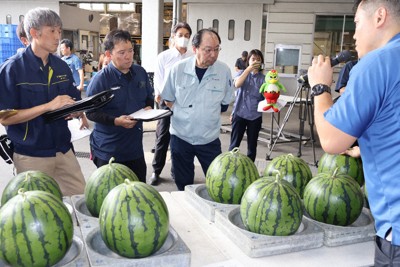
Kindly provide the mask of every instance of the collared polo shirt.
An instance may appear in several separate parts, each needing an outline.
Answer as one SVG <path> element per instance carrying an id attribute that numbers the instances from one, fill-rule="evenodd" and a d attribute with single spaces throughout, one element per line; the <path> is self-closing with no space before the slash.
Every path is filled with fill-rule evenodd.
<path id="1" fill-rule="evenodd" d="M 400 72 L 398 66 L 400 59 L 400 34 L 396 34 L 386 45 L 367 54 L 352 68 L 350 77 L 345 91 L 340 98 L 324 115 L 327 121 L 340 130 L 358 139 L 362 157 L 365 180 L 369 203 L 375 222 L 378 237 L 384 238 L 387 231 L 392 227 L 392 244 L 400 247 L 400 155 L 400 110 L 399 106 L 400 100 Z"/>
<path id="2" fill-rule="evenodd" d="M 232 113 L 237 115 L 242 118 L 249 120 L 254 120 L 262 116 L 262 113 L 257 111 L 258 103 L 264 99 L 263 95 L 258 91 L 265 80 L 265 75 L 261 72 L 255 73 L 257 74 L 249 73 L 248 75 L 240 88 L 237 89 L 236 94 L 236 98 L 233 109 Z M 244 71 L 242 70 L 237 73 L 235 78 L 239 77 Z"/>
<path id="3" fill-rule="evenodd" d="M 56 56 L 49 53 L 48 64 L 44 67 L 41 59 L 34 55 L 30 45 L 24 51 L 15 55 L 9 59 L 0 66 L 0 109 L 27 109 L 50 102 L 51 100 L 60 95 L 68 95 L 78 100 L 81 99 L 80 93 L 73 84 L 73 77 L 66 63 Z M 14 145 L 15 152 L 23 155 L 39 157 L 49 157 L 54 156 L 58 152 L 66 153 L 71 147 L 71 135 L 66 120 L 60 119 L 53 122 L 47 123 L 41 115 L 35 118 L 26 122 L 8 126 L 7 133 Z"/>
<path id="4" fill-rule="evenodd" d="M 112 88 L 118 88 L 113 91 L 114 96 L 112 100 L 98 111 L 105 113 L 116 118 L 122 115 L 128 115 L 145 107 L 149 103 L 154 102 L 153 89 L 150 84 L 148 76 L 144 68 L 138 65 L 132 65 L 129 72 L 126 74 L 121 73 L 111 62 L 107 67 L 102 69 L 96 76 L 94 76 L 88 86 L 87 93 L 90 96 Z M 142 142 L 143 136 L 143 131 L 142 122 L 138 121 L 136 125 L 131 129 L 127 129 L 120 126 L 108 125 L 100 123 L 95 123 L 90 139 L 91 147 L 95 156 L 103 160 L 109 160 L 112 156 L 118 161 L 129 161 L 137 159 L 144 156 L 143 146 Z"/>
<path id="5" fill-rule="evenodd" d="M 61 58 L 66 62 L 70 69 L 74 78 L 75 86 L 79 86 L 80 84 L 80 78 L 78 70 L 82 69 L 82 63 L 80 59 L 77 55 L 73 54 L 69 55 L 71 56 L 65 56 Z"/>

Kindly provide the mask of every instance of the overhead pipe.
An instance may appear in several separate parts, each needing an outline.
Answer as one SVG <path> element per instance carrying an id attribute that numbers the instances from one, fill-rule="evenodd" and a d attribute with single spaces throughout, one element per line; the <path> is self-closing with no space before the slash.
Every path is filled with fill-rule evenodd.
<path id="1" fill-rule="evenodd" d="M 172 27 L 173 27 L 179 22 L 181 21 L 182 17 L 182 0 L 173 0 L 173 10 Z"/>

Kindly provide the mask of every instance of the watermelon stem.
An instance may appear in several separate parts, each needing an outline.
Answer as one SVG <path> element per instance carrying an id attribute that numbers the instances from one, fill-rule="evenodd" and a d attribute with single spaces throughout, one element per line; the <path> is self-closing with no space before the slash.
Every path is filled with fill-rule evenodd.
<path id="1" fill-rule="evenodd" d="M 130 185 L 131 181 L 132 180 L 126 179 L 124 181 L 125 184 Z"/>
<path id="2" fill-rule="evenodd" d="M 276 174 L 276 182 L 278 182 L 281 178 L 281 172 L 279 170 L 275 170 L 271 173 L 274 174 Z"/>
<path id="3" fill-rule="evenodd" d="M 114 156 L 113 158 L 112 156 L 109 161 L 109 165 L 111 165 L 115 160 Z"/>
<path id="4" fill-rule="evenodd" d="M 28 170 L 25 175 L 25 180 L 24 178 L 25 183 L 27 180 L 28 182 L 30 177 L 30 173 Z"/>
<path id="5" fill-rule="evenodd" d="M 18 191 L 18 194 L 22 196 L 25 201 L 26 198 L 25 189 L 24 188 L 20 188 Z"/>
<path id="6" fill-rule="evenodd" d="M 332 175 L 333 178 L 335 178 L 338 171 L 339 171 L 339 167 L 336 167 L 333 172 Z"/>
<path id="7" fill-rule="evenodd" d="M 233 148 L 234 149 L 230 152 L 233 153 L 237 153 L 241 150 L 237 147 Z"/>

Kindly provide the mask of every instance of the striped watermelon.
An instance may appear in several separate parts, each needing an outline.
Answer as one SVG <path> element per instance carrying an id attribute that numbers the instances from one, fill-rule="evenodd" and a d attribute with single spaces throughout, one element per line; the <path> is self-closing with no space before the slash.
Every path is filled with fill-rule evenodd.
<path id="1" fill-rule="evenodd" d="M 293 234 L 297 231 L 301 224 L 303 213 L 303 209 L 300 196 L 292 185 L 281 177 L 279 172 L 276 171 L 276 177 L 262 177 L 250 185 L 244 193 L 240 207 L 240 212 L 243 223 L 247 230 L 255 233 L 274 236 L 285 236 Z"/>
<path id="2" fill-rule="evenodd" d="M 304 188 L 311 179 L 312 177 L 312 173 L 310 168 L 308 164 L 302 159 L 291 154 L 282 155 L 275 158 L 268 164 L 264 171 L 263 176 L 271 176 L 276 169 L 282 174 L 282 178 L 292 184 L 299 194 L 302 199 L 303 196 Z"/>
<path id="3" fill-rule="evenodd" d="M 39 190 L 40 191 L 45 191 L 53 194 L 61 200 L 62 200 L 62 193 L 58 184 L 53 178 L 43 172 L 39 171 L 26 171 L 19 174 L 9 181 L 2 194 L 1 205 L 4 205 L 7 201 L 13 197 L 18 194 L 18 190 L 23 187 L 27 191 Z"/>
<path id="4" fill-rule="evenodd" d="M 361 189 L 357 182 L 348 175 L 338 172 L 338 168 L 330 173 L 319 173 L 312 179 L 306 187 L 304 193 L 304 203 L 305 209 L 312 219 L 329 224 L 343 226 L 347 226 L 353 223 L 361 214 L 363 206 L 363 194 Z"/>
<path id="5" fill-rule="evenodd" d="M 134 181 L 139 181 L 138 177 L 135 174 L 130 168 L 122 164 L 114 163 L 114 158 L 110 158 L 109 164 L 102 166 L 92 173 L 87 182 L 84 190 L 86 205 L 92 216 L 98 217 L 99 215 L 100 209 L 104 199 L 111 190 L 118 185 L 124 182 L 125 178 Z"/>
<path id="6" fill-rule="evenodd" d="M 130 258 L 139 258 L 146 257 L 154 253 L 161 248 L 167 238 L 169 230 L 169 216 L 167 207 L 162 197 L 153 187 L 142 182 L 131 181 L 127 178 L 125 182 L 112 189 L 105 199 L 101 208 L 99 219 L 101 236 L 108 248 L 122 256 Z"/>
<path id="7" fill-rule="evenodd" d="M 52 266 L 61 260 L 67 252 L 72 244 L 73 234 L 73 224 L 71 215 L 64 203 L 57 197 L 50 193 L 42 191 L 30 191 L 24 192 L 24 189 L 20 189 L 18 195 L 9 200 L 0 210 L 0 258 L 5 262 L 13 266 L 27 266 L 31 267 L 40 266 Z"/>
<path id="8" fill-rule="evenodd" d="M 318 165 L 318 173 L 327 172 L 333 172 L 337 168 L 339 168 L 339 172 L 342 173 L 347 174 L 354 178 L 358 183 L 361 187 L 364 183 L 364 179 L 362 162 L 360 158 L 356 158 L 346 155 L 341 154 L 337 155 L 325 153 L 321 158 Z"/>
<path id="9" fill-rule="evenodd" d="M 252 160 L 248 157 L 240 153 L 238 148 L 234 148 L 232 151 L 226 152 L 221 154 L 214 159 L 207 170 L 206 179 L 206 186 L 208 193 L 213 200 L 220 203 L 233 204 L 239 204 L 244 192 L 250 184 L 260 177 L 257 168 Z"/>

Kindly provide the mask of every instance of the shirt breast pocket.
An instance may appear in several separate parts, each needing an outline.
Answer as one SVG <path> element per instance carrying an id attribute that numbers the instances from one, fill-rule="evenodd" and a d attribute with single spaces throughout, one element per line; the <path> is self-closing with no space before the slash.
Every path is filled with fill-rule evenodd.
<path id="1" fill-rule="evenodd" d="M 224 88 L 221 86 L 217 87 L 215 87 L 207 88 L 209 89 L 205 92 L 207 93 L 206 98 L 209 107 L 213 107 L 218 106 L 221 104 L 224 97 Z"/>
<path id="2" fill-rule="evenodd" d="M 26 92 L 28 97 L 25 98 L 29 104 L 28 106 L 21 108 L 26 108 L 38 105 L 39 104 L 47 103 L 48 101 L 48 90 L 47 86 L 33 86 L 27 85 L 20 88 L 25 92 Z"/>
<path id="3" fill-rule="evenodd" d="M 181 85 L 177 85 L 176 88 L 175 97 L 176 97 L 175 101 L 178 102 L 181 107 L 188 107 L 194 103 L 195 102 L 196 92 L 197 88 L 194 88 L 194 86 L 190 84 L 182 86 Z"/>

